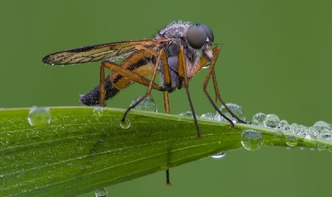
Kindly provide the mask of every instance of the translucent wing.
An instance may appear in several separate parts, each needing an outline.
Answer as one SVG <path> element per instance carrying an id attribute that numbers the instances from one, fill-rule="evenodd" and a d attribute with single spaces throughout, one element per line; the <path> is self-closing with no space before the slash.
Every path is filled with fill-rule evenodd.
<path id="1" fill-rule="evenodd" d="M 72 49 L 67 50 L 58 52 L 45 56 L 42 60 L 44 63 L 54 65 L 61 65 L 76 64 L 99 61 L 111 58 L 111 60 L 115 60 L 120 58 L 125 57 L 131 54 L 137 50 L 143 47 L 144 48 L 152 49 L 156 48 L 160 44 L 170 39 L 157 39 L 155 40 L 146 40 L 130 41 L 116 42 L 97 45 L 81 47 L 80 48 Z"/>

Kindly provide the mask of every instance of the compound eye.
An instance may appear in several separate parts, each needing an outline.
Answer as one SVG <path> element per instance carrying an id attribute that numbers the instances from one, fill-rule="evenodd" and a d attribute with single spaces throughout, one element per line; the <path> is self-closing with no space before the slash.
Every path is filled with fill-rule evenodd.
<path id="1" fill-rule="evenodd" d="M 195 24 L 190 27 L 189 28 L 187 32 L 187 40 L 190 46 L 195 49 L 200 49 L 204 45 L 207 40 L 207 39 L 213 43 L 214 37 L 212 30 L 207 26 L 203 24 Z"/>
<path id="2" fill-rule="evenodd" d="M 207 25 L 201 24 L 202 28 L 206 31 L 208 39 L 210 40 L 208 41 L 214 42 L 214 36 L 213 32 Z"/>

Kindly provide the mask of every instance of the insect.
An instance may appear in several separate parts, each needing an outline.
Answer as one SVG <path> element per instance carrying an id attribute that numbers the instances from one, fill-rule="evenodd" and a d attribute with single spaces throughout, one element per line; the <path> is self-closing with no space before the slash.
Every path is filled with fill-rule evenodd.
<path id="1" fill-rule="evenodd" d="M 200 23 L 192 24 L 189 22 L 179 21 L 171 23 L 157 33 L 154 39 L 148 40 L 135 40 L 109 43 L 82 47 L 58 52 L 47 55 L 42 60 L 44 63 L 52 65 L 66 65 L 102 61 L 100 68 L 100 84 L 87 94 L 81 95 L 80 100 L 85 105 L 96 105 L 105 106 L 105 101 L 115 96 L 121 90 L 126 88 L 135 82 L 148 87 L 144 96 L 126 110 L 121 121 L 125 121 L 127 113 L 150 95 L 152 89 L 158 90 L 163 92 L 166 113 L 170 113 L 170 109 L 168 93 L 170 93 L 177 89 L 185 88 L 192 113 L 197 132 L 197 138 L 201 136 L 189 90 L 189 80 L 193 78 L 203 67 L 209 65 L 208 73 L 203 84 L 203 90 L 214 109 L 234 126 L 234 123 L 220 111 L 206 89 L 210 78 L 212 78 L 216 99 L 220 101 L 232 116 L 242 123 L 245 123 L 232 112 L 221 98 L 219 92 L 214 68 L 221 48 L 218 45 L 211 49 L 214 39 L 214 35 L 211 29 L 206 25 Z M 155 78 L 159 73 L 162 83 L 158 84 L 154 83 Z M 105 78 L 105 69 L 109 69 L 113 72 Z M 125 59 L 120 65 L 113 62 L 120 59 Z"/>
<path id="2" fill-rule="evenodd" d="M 167 95 L 177 89 L 185 88 L 187 96 L 193 116 L 198 138 L 201 136 L 189 90 L 189 81 L 204 67 L 209 65 L 209 69 L 203 84 L 203 90 L 214 109 L 234 126 L 234 123 L 220 111 L 206 89 L 210 78 L 212 78 L 216 99 L 220 101 L 232 116 L 242 123 L 245 123 L 232 112 L 221 98 L 219 92 L 214 68 L 221 48 L 218 45 L 211 49 L 214 39 L 214 35 L 211 29 L 207 25 L 201 24 L 192 24 L 189 22 L 179 21 L 171 23 L 164 28 L 160 30 L 154 38 L 150 40 L 135 40 L 109 43 L 83 47 L 58 52 L 45 56 L 42 60 L 44 63 L 52 65 L 61 65 L 78 64 L 91 62 L 102 61 L 100 68 L 100 84 L 87 94 L 81 95 L 80 100 L 85 105 L 96 105 L 105 106 L 105 101 L 115 96 L 121 90 L 126 88 L 136 82 L 148 87 L 144 96 L 129 107 L 125 112 L 121 121 L 125 121 L 127 113 L 150 95 L 152 89 L 163 92 L 165 108 L 166 113 L 170 113 L 169 96 Z M 161 80 L 161 84 L 156 84 L 155 79 L 159 73 Z M 105 78 L 105 69 L 109 69 L 113 72 Z M 169 185 L 169 171 L 166 169 L 166 180 Z M 113 62 L 120 59 L 124 59 L 119 65 Z"/>

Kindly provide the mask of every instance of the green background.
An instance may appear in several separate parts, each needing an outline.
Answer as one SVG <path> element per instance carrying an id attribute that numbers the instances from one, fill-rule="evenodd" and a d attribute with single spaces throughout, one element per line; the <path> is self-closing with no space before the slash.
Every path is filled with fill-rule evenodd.
<path id="1" fill-rule="evenodd" d="M 0 6 L 0 49 L 1 59 L 0 82 L 1 86 L 0 107 L 6 108 L 40 106 L 68 106 L 79 105 L 79 95 L 85 93 L 98 84 L 99 76 L 99 63 L 93 63 L 73 66 L 55 67 L 44 65 L 41 61 L 43 56 L 56 51 L 87 45 L 134 39 L 151 38 L 162 27 L 175 20 L 184 20 L 206 23 L 214 32 L 216 43 L 222 46 L 222 53 L 217 63 L 216 71 L 222 96 L 226 102 L 241 104 L 249 118 L 257 112 L 274 113 L 283 119 L 308 126 L 319 120 L 331 122 L 332 112 L 330 103 L 332 99 L 331 85 L 332 59 L 331 49 L 332 43 L 332 2 L 327 0 L 309 1 L 264 0 L 240 1 L 158 1 L 64 1 L 1 1 Z M 134 180 L 108 187 L 109 196 L 274 196 L 330 196 L 332 153 L 307 150 L 264 147 L 255 153 L 242 150 L 230 151 L 225 158 L 218 160 L 207 158 L 171 169 L 172 187 L 164 186 L 164 173 L 160 172 Z M 206 71 L 201 71 L 190 83 L 192 98 L 198 114 L 214 111 L 202 91 L 202 83 L 205 77 Z M 107 106 L 126 108 L 134 98 L 145 93 L 146 88 L 134 84 L 109 102 Z M 190 109 L 184 91 L 176 91 L 170 95 L 172 113 L 176 114 Z M 159 111 L 163 111 L 162 94 L 158 92 L 152 93 L 159 106 Z M 95 196 L 93 192 L 81 196 Z"/>

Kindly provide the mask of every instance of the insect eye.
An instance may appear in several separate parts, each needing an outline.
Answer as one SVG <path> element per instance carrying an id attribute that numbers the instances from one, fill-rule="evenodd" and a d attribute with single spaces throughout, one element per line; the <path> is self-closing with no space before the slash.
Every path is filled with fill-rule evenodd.
<path id="1" fill-rule="evenodd" d="M 204 45 L 208 38 L 212 43 L 214 40 L 214 36 L 212 30 L 207 26 L 203 24 L 195 24 L 190 27 L 189 28 L 187 32 L 187 40 L 190 46 L 195 49 L 199 49 Z"/>

